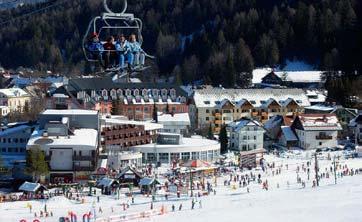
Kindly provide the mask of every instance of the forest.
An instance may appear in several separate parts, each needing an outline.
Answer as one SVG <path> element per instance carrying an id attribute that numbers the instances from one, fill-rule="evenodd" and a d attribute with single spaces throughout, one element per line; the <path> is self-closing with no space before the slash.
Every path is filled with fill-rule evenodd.
<path id="1" fill-rule="evenodd" d="M 362 45 L 362 37 L 361 2 L 357 0 L 325 0 L 321 1 L 305 0 L 181 0 L 128 0 L 128 10 L 143 20 L 143 48 L 157 57 L 152 63 L 155 74 L 174 75 L 179 82 L 188 83 L 199 80 L 215 85 L 221 84 L 227 87 L 244 87 L 250 84 L 251 72 L 254 67 L 283 65 L 286 59 L 296 59 L 305 61 L 320 69 L 330 72 L 340 71 L 347 76 L 361 71 Z M 103 11 L 102 0 L 72 0 L 64 3 L 43 13 L 17 19 L 4 23 L 25 13 L 45 6 L 55 1 L 3 11 L 0 15 L 0 65 L 6 68 L 29 67 L 39 70 L 48 70 L 75 75 L 88 71 L 88 65 L 84 60 L 81 48 L 81 41 L 89 21 Z M 122 1 L 110 1 L 112 9 L 122 8 Z"/>

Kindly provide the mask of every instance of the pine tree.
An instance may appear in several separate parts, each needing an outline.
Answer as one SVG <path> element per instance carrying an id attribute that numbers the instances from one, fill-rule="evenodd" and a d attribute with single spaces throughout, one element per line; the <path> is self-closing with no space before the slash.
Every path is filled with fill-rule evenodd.
<path id="1" fill-rule="evenodd" d="M 118 115 L 120 114 L 119 109 L 119 99 L 114 99 L 116 100 L 112 100 L 112 102 L 111 115 Z"/>
<path id="2" fill-rule="evenodd" d="M 158 112 L 156 104 L 154 102 L 153 113 L 153 118 L 154 122 L 158 123 Z"/>
<path id="3" fill-rule="evenodd" d="M 220 152 L 222 153 L 226 153 L 228 149 L 228 142 L 226 126 L 224 124 L 221 128 L 219 135 L 220 148 Z"/>
<path id="4" fill-rule="evenodd" d="M 169 114 L 170 112 L 169 107 L 169 103 L 166 103 L 166 114 Z"/>
<path id="5" fill-rule="evenodd" d="M 41 150 L 40 146 L 34 146 L 28 151 L 26 159 L 27 165 L 26 172 L 32 176 L 33 180 L 33 181 L 37 181 L 41 178 L 39 177 L 42 176 L 47 175 L 49 171 L 47 162 L 45 160 L 45 155 L 43 151 Z"/>
<path id="6" fill-rule="evenodd" d="M 227 56 L 225 71 L 226 72 L 225 75 L 227 77 L 226 82 L 228 87 L 234 87 L 236 83 L 236 73 L 234 65 L 233 54 L 231 49 L 228 49 Z"/>
<path id="7" fill-rule="evenodd" d="M 208 129 L 207 138 L 210 139 L 214 139 L 214 136 L 211 123 L 210 124 Z"/>

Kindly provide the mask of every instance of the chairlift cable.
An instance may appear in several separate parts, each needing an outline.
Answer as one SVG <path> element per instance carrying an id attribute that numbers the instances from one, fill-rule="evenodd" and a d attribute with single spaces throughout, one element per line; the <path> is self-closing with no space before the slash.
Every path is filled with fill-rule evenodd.
<path id="1" fill-rule="evenodd" d="M 9 4 L 14 3 L 15 3 L 20 0 L 10 0 L 12 1 L 2 2 L 1 1 L 0 6 Z"/>
<path id="2" fill-rule="evenodd" d="M 0 26 L 7 24 L 16 20 L 30 16 L 36 14 L 43 12 L 51 8 L 53 8 L 59 6 L 68 2 L 71 2 L 68 0 L 59 0 L 59 1 L 42 8 L 31 11 L 27 13 L 25 13 L 15 17 L 2 22 L 0 22 Z"/>

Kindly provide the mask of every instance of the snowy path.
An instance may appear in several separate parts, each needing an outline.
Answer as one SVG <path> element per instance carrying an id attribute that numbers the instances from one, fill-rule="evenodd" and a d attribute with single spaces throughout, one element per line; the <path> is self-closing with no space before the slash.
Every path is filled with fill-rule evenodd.
<path id="1" fill-rule="evenodd" d="M 154 209 L 159 209 L 163 205 L 167 208 L 168 214 L 154 217 L 148 221 L 172 222 L 183 221 L 191 222 L 196 221 L 256 221 L 280 222 L 287 221 L 324 221 L 328 222 L 351 221 L 362 221 L 362 174 L 338 178 L 338 184 L 334 186 L 334 179 L 331 175 L 329 179 L 322 179 L 320 187 L 312 188 L 312 177 L 308 182 L 306 173 L 300 171 L 299 175 L 306 184 L 306 188 L 302 188 L 301 184 L 296 184 L 296 166 L 306 165 L 306 160 L 284 159 L 267 156 L 268 163 L 275 162 L 276 166 L 283 164 L 282 174 L 273 176 L 270 168 L 267 173 L 253 171 L 257 174 L 261 174 L 263 180 L 267 179 L 269 184 L 269 191 L 263 190 L 260 184 L 254 183 L 249 184 L 250 193 L 244 188 L 240 188 L 236 184 L 236 189 L 232 189 L 233 183 L 230 187 L 222 185 L 224 178 L 218 178 L 217 195 L 202 197 L 202 209 L 196 202 L 195 209 L 191 210 L 191 200 L 186 197 L 179 199 L 172 197 L 167 202 L 163 199 L 154 204 Z M 74 211 L 78 216 L 78 221 L 81 221 L 81 215 L 95 208 L 97 213 L 97 217 L 107 217 L 111 215 L 117 215 L 124 214 L 121 204 L 127 202 L 126 196 L 117 201 L 114 197 L 102 196 L 98 204 L 95 197 L 86 197 L 86 204 L 76 204 L 63 197 L 57 197 L 47 201 L 47 210 L 53 212 L 54 217 L 40 218 L 40 222 L 56 222 L 60 216 L 66 216 L 68 211 Z M 30 213 L 26 206 L 28 202 L 12 202 L 10 203 L 0 203 L 0 222 L 17 221 L 24 218 L 29 221 L 34 218 L 34 213 Z M 139 212 L 150 210 L 150 197 L 136 196 L 134 204 L 125 213 Z M 341 164 L 347 164 L 349 168 L 362 168 L 362 159 L 341 160 Z M 44 201 L 29 201 L 34 211 L 38 212 L 44 208 Z M 321 171 L 331 166 L 331 161 L 323 160 L 319 162 Z M 176 206 L 176 212 L 170 212 L 172 203 Z M 180 203 L 184 204 L 182 211 L 177 211 Z M 99 206 L 103 209 L 103 213 L 98 213 Z M 312 166 L 311 166 L 311 175 L 315 174 Z M 286 170 L 286 164 L 288 164 L 288 170 Z"/>

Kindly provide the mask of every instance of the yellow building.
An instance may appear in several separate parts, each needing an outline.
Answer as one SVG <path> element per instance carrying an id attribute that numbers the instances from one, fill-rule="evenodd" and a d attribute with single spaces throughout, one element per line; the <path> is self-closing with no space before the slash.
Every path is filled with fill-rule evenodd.
<path id="1" fill-rule="evenodd" d="M 9 108 L 10 112 L 13 111 L 23 111 L 23 109 L 26 103 L 30 104 L 31 99 L 31 95 L 22 89 L 18 88 L 9 88 L 7 89 L 0 89 L 0 106 L 6 106 Z"/>
<path id="2" fill-rule="evenodd" d="M 214 133 L 219 133 L 221 127 L 239 119 L 245 117 L 259 121 L 264 123 L 273 116 L 278 115 L 295 115 L 302 112 L 306 106 L 311 105 L 306 94 L 302 89 L 232 89 L 214 88 L 210 87 L 208 88 L 195 90 L 194 97 L 195 114 L 193 119 L 195 128 L 203 128 L 212 126 Z"/>

